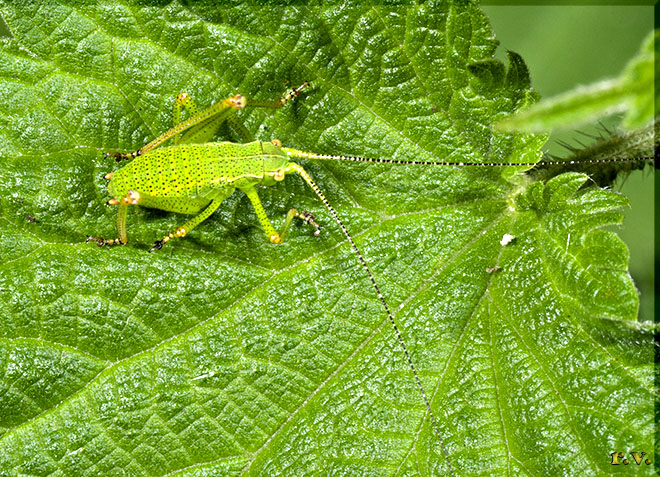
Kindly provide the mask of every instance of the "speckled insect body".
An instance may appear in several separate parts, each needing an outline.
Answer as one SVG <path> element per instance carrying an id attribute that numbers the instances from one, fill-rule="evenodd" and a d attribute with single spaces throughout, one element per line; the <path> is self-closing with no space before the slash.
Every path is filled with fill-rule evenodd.
<path id="1" fill-rule="evenodd" d="M 247 136 L 243 126 L 228 114 L 247 105 L 248 101 L 241 95 L 234 96 L 198 114 L 188 94 L 180 94 L 175 104 L 174 127 L 136 152 L 128 154 L 116 153 L 105 154 L 118 160 L 134 158 L 122 169 L 104 176 L 109 180 L 108 191 L 113 198 L 107 204 L 118 206 L 117 228 L 119 237 L 114 239 L 95 237 L 87 238 L 101 245 L 127 244 L 126 217 L 128 205 L 139 205 L 179 213 L 198 215 L 156 242 L 151 251 L 159 249 L 172 238 L 184 236 L 213 213 L 225 199 L 237 189 L 243 191 L 251 201 L 261 223 L 271 242 L 282 243 L 293 219 L 297 217 L 314 227 L 317 235 L 320 229 L 311 213 L 291 209 L 280 232 L 275 231 L 270 222 L 256 192 L 255 185 L 271 186 L 293 172 L 300 174 L 311 185 L 311 178 L 300 166 L 290 161 L 290 154 L 283 149 L 279 141 L 239 143 L 223 142 L 208 142 L 222 122 L 229 120 L 242 136 Z M 254 102 L 254 106 L 278 108 L 299 94 L 304 85 L 293 90 L 278 101 Z M 192 113 L 187 121 L 180 121 L 180 110 L 184 106 Z M 169 139 L 174 139 L 174 146 L 158 147 Z M 203 144 L 178 144 L 182 142 L 201 141 Z"/>
<path id="2" fill-rule="evenodd" d="M 248 144 L 238 144 L 227 142 L 174 146 L 153 150 L 139 157 L 112 175 L 107 191 L 115 198 L 124 197 L 132 191 L 140 205 L 172 212 L 187 214 L 197 214 L 215 200 L 223 200 L 234 192 L 236 188 L 244 190 L 252 188 L 256 185 L 274 185 L 273 175 L 287 166 L 288 159 L 277 147 L 269 143 L 255 142 Z"/>
<path id="3" fill-rule="evenodd" d="M 277 147 L 269 143 L 255 142 L 248 144 L 222 143 L 213 143 L 173 146 L 154 150 L 137 158 L 114 174 L 108 186 L 108 192 L 115 198 L 124 196 L 131 190 L 140 191 L 141 205 L 168 211 L 189 214 L 197 213 L 215 199 L 228 196 L 237 188 L 253 187 L 258 184 L 265 185 L 274 185 L 273 173 L 286 167 L 288 159 Z"/>

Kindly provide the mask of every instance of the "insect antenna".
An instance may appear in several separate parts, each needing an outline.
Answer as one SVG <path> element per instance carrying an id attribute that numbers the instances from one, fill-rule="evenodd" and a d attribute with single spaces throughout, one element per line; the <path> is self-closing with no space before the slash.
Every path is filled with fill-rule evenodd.
<path id="1" fill-rule="evenodd" d="M 455 475 L 450 461 L 449 456 L 434 415 L 431 409 L 431 405 L 412 360 L 407 347 L 404 341 L 391 311 L 367 263 L 352 237 L 334 209 L 330 204 L 325 196 L 308 173 L 299 165 L 292 163 L 291 166 L 308 184 L 324 204 L 348 240 L 353 250 L 356 254 L 372 285 L 380 301 L 384 308 L 406 358 L 410 368 L 414 375 L 418 387 L 424 400 L 436 434 L 438 438 L 444 454 L 445 460 L 447 464 L 451 475 Z M 294 157 L 304 157 L 300 155 L 296 156 L 290 149 L 284 148 Z"/>
<path id="2" fill-rule="evenodd" d="M 648 156 L 636 157 L 605 158 L 574 160 L 543 160 L 536 162 L 469 162 L 431 161 L 420 161 L 416 160 L 410 161 L 405 160 L 374 158 L 355 156 L 332 155 L 312 153 L 284 147 L 282 149 L 292 156 L 301 158 L 317 160 L 328 160 L 360 162 L 405 165 L 459 166 L 464 167 L 494 167 L 517 166 L 548 166 L 590 164 L 606 164 L 636 162 L 649 162 L 654 163 L 655 157 Z"/>

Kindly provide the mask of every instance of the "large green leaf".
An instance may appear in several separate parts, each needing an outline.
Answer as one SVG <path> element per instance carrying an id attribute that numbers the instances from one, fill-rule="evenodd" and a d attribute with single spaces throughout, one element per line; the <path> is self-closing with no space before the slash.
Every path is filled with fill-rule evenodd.
<path id="1" fill-rule="evenodd" d="M 544 136 L 509 136 L 491 131 L 493 122 L 534 99 L 523 60 L 510 53 L 508 69 L 491 58 L 497 45 L 484 14 L 475 5 L 266 7 L 248 3 L 232 7 L 43 4 L 7 1 L 0 8 L 13 36 L 0 42 L 0 297 L 3 307 L 0 346 L 0 473 L 13 474 L 327 474 L 447 474 L 466 475 L 531 474 L 591 475 L 630 467 L 609 465 L 611 451 L 652 451 L 653 413 L 651 333 L 636 322 L 637 296 L 627 271 L 627 250 L 615 235 L 599 228 L 620 221 L 626 199 L 611 191 L 583 187 L 587 176 L 570 172 L 542 184 L 518 174 L 522 168 L 421 167 L 303 161 L 355 238 L 393 311 L 431 404 L 447 452 L 446 458 L 405 357 L 372 286 L 340 230 L 300 178 L 260 191 L 267 211 L 278 225 L 290 207 L 313 210 L 324 228 L 318 239 L 305 227 L 295 227 L 286 244 L 269 245 L 245 196 L 237 193 L 185 239 L 171 242 L 158 253 L 147 254 L 152 242 L 184 221 L 184 216 L 137 208 L 129 215 L 129 245 L 100 249 L 84 242 L 87 235 L 115 236 L 113 209 L 106 206 L 104 174 L 121 166 L 103 157 L 102 151 L 133 151 L 169 127 L 174 97 L 185 90 L 203 107 L 237 92 L 269 100 L 306 80 L 314 85 L 296 102 L 277 112 L 248 111 L 242 117 L 255 137 L 317 152 L 401 159 L 504 162 L 538 160 Z M 634 471 L 649 474 L 653 467 L 643 464 Z"/>

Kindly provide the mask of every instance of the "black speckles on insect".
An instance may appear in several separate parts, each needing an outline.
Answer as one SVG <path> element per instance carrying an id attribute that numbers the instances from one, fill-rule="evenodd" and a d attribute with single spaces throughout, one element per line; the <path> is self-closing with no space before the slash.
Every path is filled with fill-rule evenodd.
<path id="1" fill-rule="evenodd" d="M 162 148 L 147 152 L 116 172 L 108 186 L 114 197 L 121 197 L 126 193 L 129 187 L 153 198 L 170 198 L 169 204 L 179 203 L 213 196 L 221 189 L 250 187 L 259 183 L 264 179 L 264 163 L 270 160 L 283 161 L 278 167 L 285 167 L 286 157 L 274 155 L 270 152 L 264 156 L 262 143 L 256 142 L 245 144 L 223 143 L 190 144 Z"/>

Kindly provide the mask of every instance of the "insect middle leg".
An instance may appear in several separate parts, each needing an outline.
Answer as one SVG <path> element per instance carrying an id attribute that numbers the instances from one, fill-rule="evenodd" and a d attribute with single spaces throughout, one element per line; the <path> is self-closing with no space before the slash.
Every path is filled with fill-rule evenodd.
<path id="1" fill-rule="evenodd" d="M 262 204 L 254 187 L 248 187 L 240 189 L 245 193 L 255 209 L 255 212 L 270 242 L 278 244 L 284 242 L 286 236 L 294 217 L 300 218 L 305 223 L 315 228 L 314 235 L 317 236 L 320 234 L 320 226 L 315 222 L 315 218 L 312 213 L 305 211 L 300 212 L 295 209 L 290 209 L 287 214 L 285 221 L 279 233 L 275 230 L 267 216 Z"/>
<path id="2" fill-rule="evenodd" d="M 164 236 L 161 240 L 157 240 L 154 245 L 149 251 L 150 252 L 161 249 L 163 245 L 173 238 L 178 237 L 183 237 L 185 236 L 198 225 L 209 217 L 221 205 L 222 201 L 230 195 L 233 191 L 233 189 L 228 189 L 217 195 L 205 209 L 183 225 L 177 228 L 172 232 Z"/>

